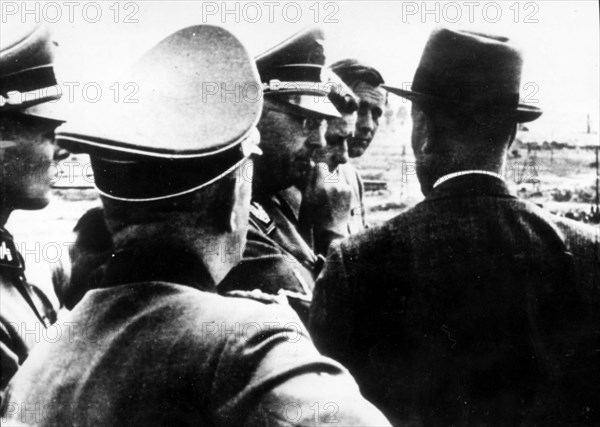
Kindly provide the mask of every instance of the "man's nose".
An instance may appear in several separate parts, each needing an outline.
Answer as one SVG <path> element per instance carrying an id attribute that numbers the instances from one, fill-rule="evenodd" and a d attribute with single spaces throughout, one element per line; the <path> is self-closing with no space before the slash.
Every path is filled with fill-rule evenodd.
<path id="1" fill-rule="evenodd" d="M 335 154 L 333 162 L 336 168 L 338 165 L 347 163 L 349 160 L 348 147 L 347 143 L 347 139 L 344 139 L 343 143 L 336 146 L 335 149 Z"/>
<path id="2" fill-rule="evenodd" d="M 309 136 L 306 142 L 307 146 L 311 149 L 320 149 L 326 147 L 326 140 L 325 135 L 327 127 L 326 124 L 324 126 L 320 126 L 319 128 L 314 130 Z"/>
<path id="3" fill-rule="evenodd" d="M 367 113 L 363 115 L 361 115 L 358 119 L 358 129 L 362 132 L 360 133 L 365 133 L 372 132 L 374 129 L 375 123 L 370 112 Z"/>

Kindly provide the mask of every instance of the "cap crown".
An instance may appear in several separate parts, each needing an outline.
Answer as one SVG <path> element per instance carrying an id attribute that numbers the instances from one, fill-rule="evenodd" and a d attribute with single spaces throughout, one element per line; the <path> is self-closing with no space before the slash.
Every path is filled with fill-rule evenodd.
<path id="1" fill-rule="evenodd" d="M 324 45 L 325 36 L 323 31 L 317 27 L 310 27 L 290 37 L 257 57 L 256 62 L 260 75 L 265 96 L 276 97 L 280 100 L 293 106 L 301 113 L 326 117 L 340 117 L 339 113 L 327 97 L 333 90 L 337 90 L 342 81 L 327 69 L 324 68 L 326 57 Z"/>
<path id="2" fill-rule="evenodd" d="M 61 92 L 58 86 L 53 66 L 54 54 L 56 43 L 52 38 L 49 28 L 45 25 L 6 22 L 0 26 L 0 97 L 0 111 L 15 110 L 26 113 L 28 108 L 60 98 Z M 45 109 L 39 108 L 32 114 L 55 119 L 55 115 L 50 113 L 50 108 L 45 115 Z"/>
<path id="3" fill-rule="evenodd" d="M 211 26 L 191 26 L 170 35 L 141 57 L 120 80 L 124 84 L 133 84 L 137 91 L 130 102 L 121 101 L 117 103 L 105 96 L 96 104 L 88 104 L 80 110 L 80 114 L 58 129 L 57 134 L 58 139 L 78 142 L 85 145 L 116 151 L 166 158 L 194 158 L 215 154 L 238 144 L 247 137 L 259 119 L 262 108 L 259 79 L 254 62 L 242 44 L 231 34 L 222 28 Z"/>

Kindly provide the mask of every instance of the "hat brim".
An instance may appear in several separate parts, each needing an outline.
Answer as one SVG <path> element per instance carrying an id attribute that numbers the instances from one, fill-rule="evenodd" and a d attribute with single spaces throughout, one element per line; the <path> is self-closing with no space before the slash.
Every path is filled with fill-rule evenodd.
<path id="1" fill-rule="evenodd" d="M 449 100 L 422 93 L 408 90 L 386 85 L 381 85 L 384 89 L 391 93 L 407 99 L 414 102 L 426 105 L 443 105 L 453 107 L 464 105 L 467 105 L 459 101 Z M 515 109 L 509 110 L 497 110 L 503 112 L 512 114 L 516 122 L 520 123 L 529 122 L 535 120 L 541 116 L 544 111 L 539 108 L 523 104 L 518 104 Z"/>

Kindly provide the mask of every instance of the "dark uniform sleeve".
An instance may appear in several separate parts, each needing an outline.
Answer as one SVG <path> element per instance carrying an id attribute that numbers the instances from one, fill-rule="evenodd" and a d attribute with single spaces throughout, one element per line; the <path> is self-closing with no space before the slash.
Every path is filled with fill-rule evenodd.
<path id="1" fill-rule="evenodd" d="M 283 250 L 256 227 L 251 224 L 248 231 L 247 244 L 242 260 L 219 285 L 219 293 L 223 295 L 232 290 L 241 290 L 250 291 L 254 289 L 258 289 L 266 293 L 276 295 L 285 295 L 292 307 L 304 322 L 308 322 L 308 312 L 312 298 L 312 293 L 314 286 L 314 280 L 310 270 L 290 254 Z"/>
<path id="2" fill-rule="evenodd" d="M 389 425 L 385 417 L 371 404 L 361 396 L 357 384 L 345 368 L 338 363 L 319 354 L 312 343 L 305 328 L 293 312 L 284 306 L 268 305 L 258 312 L 254 310 L 240 329 L 245 333 L 230 336 L 220 356 L 212 390 L 213 398 L 216 405 L 216 420 L 219 425 L 283 426 L 300 425 Z"/>
<path id="3" fill-rule="evenodd" d="M 354 328 L 354 299 L 351 293 L 352 289 L 347 279 L 347 273 L 340 244 L 333 243 L 331 246 L 327 260 L 323 271 L 317 280 L 309 317 L 309 330 L 317 348 L 324 354 L 333 358 L 346 365 L 351 358 L 355 349 L 353 332 Z"/>

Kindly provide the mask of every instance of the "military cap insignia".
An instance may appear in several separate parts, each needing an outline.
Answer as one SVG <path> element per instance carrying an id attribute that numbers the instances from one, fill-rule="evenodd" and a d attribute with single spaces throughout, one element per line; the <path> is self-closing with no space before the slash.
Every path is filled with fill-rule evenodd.
<path id="1" fill-rule="evenodd" d="M 257 57 L 256 62 L 265 96 L 276 97 L 279 101 L 290 104 L 294 108 L 303 113 L 325 117 L 340 117 L 339 113 L 333 104 L 326 99 L 333 87 L 338 84 L 338 80 L 324 68 L 326 56 L 324 46 L 325 35 L 319 27 L 312 27 L 295 34 Z"/>

